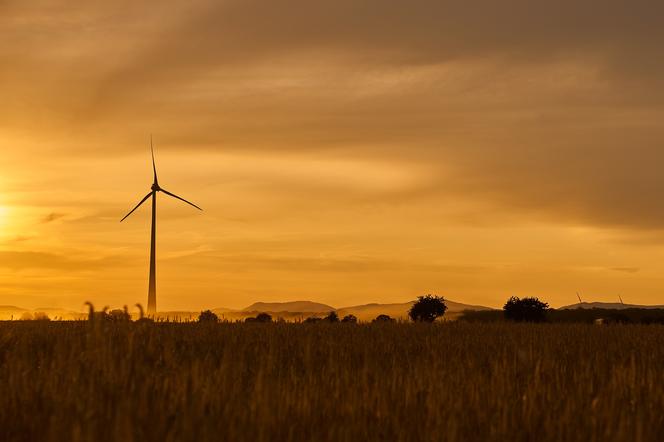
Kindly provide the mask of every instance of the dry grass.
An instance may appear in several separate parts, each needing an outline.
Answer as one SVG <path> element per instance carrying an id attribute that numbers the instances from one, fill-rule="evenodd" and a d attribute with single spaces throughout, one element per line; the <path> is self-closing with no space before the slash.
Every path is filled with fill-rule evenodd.
<path id="1" fill-rule="evenodd" d="M 98 324 L 95 328 L 84 322 L 53 323 L 51 322 L 0 323 L 0 435 L 2 440 L 96 440 L 148 441 L 227 440 L 439 440 L 462 441 L 506 440 L 521 441 L 573 440 L 577 441 L 660 440 L 664 431 L 664 326 L 621 326 L 478 324 L 452 323 L 430 325 L 416 324 L 335 325 L 331 324 Z"/>

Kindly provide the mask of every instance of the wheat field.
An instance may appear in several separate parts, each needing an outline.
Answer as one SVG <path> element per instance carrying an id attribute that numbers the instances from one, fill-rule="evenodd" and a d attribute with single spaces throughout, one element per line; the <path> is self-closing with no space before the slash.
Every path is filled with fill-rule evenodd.
<path id="1" fill-rule="evenodd" d="M 284 440 L 495 441 L 656 441 L 664 434 L 664 326 L 623 325 L 603 326 L 556 324 L 472 324 L 459 322 L 438 324 L 242 324 L 62 322 L 0 322 L 0 440 L 126 441 L 279 441 Z"/>

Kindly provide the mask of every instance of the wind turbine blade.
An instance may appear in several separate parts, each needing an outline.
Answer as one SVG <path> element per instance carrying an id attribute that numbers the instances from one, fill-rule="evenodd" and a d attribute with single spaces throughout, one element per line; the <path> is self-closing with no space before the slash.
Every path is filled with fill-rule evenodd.
<path id="1" fill-rule="evenodd" d="M 140 206 L 154 193 L 152 192 L 150 192 L 126 215 L 119 221 L 121 222 L 125 220 L 123 219 L 125 219 L 130 215 Z"/>
<path id="2" fill-rule="evenodd" d="M 154 183 L 158 183 L 156 168 L 154 157 L 153 143 L 152 138 L 152 133 L 150 138 L 151 146 L 151 152 L 153 169 L 154 177 Z"/>
<path id="3" fill-rule="evenodd" d="M 174 194 L 169 192 L 162 188 L 160 190 L 168 195 L 178 199 L 198 209 L 202 211 L 204 209 L 202 209 L 198 206 Z"/>

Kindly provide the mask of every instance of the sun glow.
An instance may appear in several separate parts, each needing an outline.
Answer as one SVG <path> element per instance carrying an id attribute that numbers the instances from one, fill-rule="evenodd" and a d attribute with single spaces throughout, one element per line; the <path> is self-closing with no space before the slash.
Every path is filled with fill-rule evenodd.
<path id="1" fill-rule="evenodd" d="M 0 206 L 0 227 L 4 227 L 7 223 L 7 222 L 9 211 L 8 207 L 1 205 Z"/>

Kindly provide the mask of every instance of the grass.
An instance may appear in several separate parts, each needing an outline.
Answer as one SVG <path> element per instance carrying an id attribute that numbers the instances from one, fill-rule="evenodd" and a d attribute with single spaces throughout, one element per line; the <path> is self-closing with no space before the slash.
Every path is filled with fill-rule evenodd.
<path id="1" fill-rule="evenodd" d="M 660 440 L 664 430 L 664 325 L 629 325 L 601 326 L 558 324 L 461 323 L 344 325 L 340 324 L 283 324 L 107 323 L 26 321 L 0 323 L 0 437 L 3 441 L 22 440 L 157 441 L 328 440 L 575 441 Z"/>

